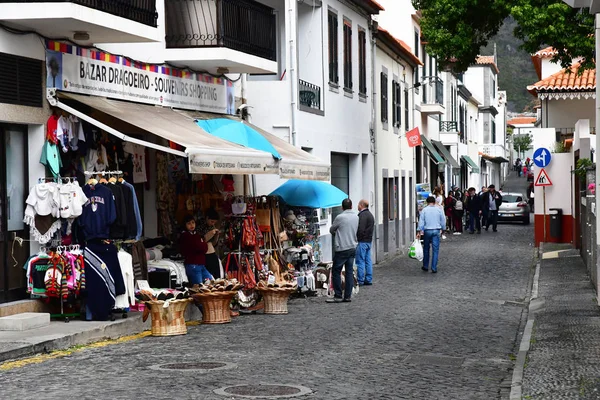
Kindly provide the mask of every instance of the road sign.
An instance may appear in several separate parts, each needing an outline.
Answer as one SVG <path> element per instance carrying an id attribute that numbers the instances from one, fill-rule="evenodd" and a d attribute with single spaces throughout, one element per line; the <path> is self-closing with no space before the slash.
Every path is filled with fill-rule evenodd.
<path id="1" fill-rule="evenodd" d="M 544 168 L 548 166 L 551 160 L 551 155 L 550 151 L 546 148 L 539 148 L 534 152 L 533 156 L 533 160 L 536 166 L 540 168 Z"/>
<path id="2" fill-rule="evenodd" d="M 546 171 L 542 168 L 539 173 L 535 181 L 535 186 L 552 186 L 552 183 Z"/>

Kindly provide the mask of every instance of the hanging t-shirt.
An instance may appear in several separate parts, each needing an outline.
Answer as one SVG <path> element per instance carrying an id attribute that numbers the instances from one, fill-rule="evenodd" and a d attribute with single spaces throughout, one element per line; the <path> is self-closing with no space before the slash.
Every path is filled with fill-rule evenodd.
<path id="1" fill-rule="evenodd" d="M 128 142 L 123 146 L 123 150 L 127 153 L 132 154 L 133 162 L 133 183 L 143 183 L 147 182 L 146 168 L 145 151 L 144 146 L 139 145 Z"/>
<path id="2" fill-rule="evenodd" d="M 71 122 L 68 118 L 62 116 L 58 119 L 57 128 L 57 139 L 61 146 L 63 152 L 68 152 L 68 146 L 70 141 L 73 136 Z"/>
<path id="3" fill-rule="evenodd" d="M 58 141 L 57 136 L 57 125 L 59 118 L 60 117 L 56 115 L 52 115 L 47 121 L 46 126 L 47 124 L 47 127 L 46 140 L 56 145 Z"/>
<path id="4" fill-rule="evenodd" d="M 69 146 L 73 151 L 77 151 L 79 148 L 79 142 L 81 141 L 85 142 L 85 136 L 82 124 L 80 120 L 72 114 L 69 118 L 71 124 L 72 132 L 72 136 L 69 141 Z"/>
<path id="5" fill-rule="evenodd" d="M 46 141 L 42 150 L 42 154 L 40 159 L 40 163 L 48 167 L 50 171 L 54 177 L 58 177 L 60 174 L 60 168 L 62 167 L 62 163 L 58 148 L 58 146 L 54 144 L 49 141 Z"/>

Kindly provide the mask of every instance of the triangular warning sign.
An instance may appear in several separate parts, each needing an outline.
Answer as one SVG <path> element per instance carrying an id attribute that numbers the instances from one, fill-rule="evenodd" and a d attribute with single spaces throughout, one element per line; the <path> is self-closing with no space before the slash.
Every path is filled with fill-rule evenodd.
<path id="1" fill-rule="evenodd" d="M 539 173 L 535 181 L 535 186 L 550 186 L 553 184 L 552 183 L 547 173 L 544 168 L 542 168 Z"/>

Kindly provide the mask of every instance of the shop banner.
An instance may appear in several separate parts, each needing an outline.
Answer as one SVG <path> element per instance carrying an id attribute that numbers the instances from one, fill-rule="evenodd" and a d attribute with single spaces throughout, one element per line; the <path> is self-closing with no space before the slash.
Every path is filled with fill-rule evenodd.
<path id="1" fill-rule="evenodd" d="M 265 153 L 265 157 L 255 157 L 249 154 L 247 157 L 241 156 L 211 154 L 199 153 L 188 153 L 189 167 L 190 173 L 195 174 L 277 174 L 277 166 L 270 154 Z"/>
<path id="2" fill-rule="evenodd" d="M 119 56 L 53 41 L 47 41 L 46 59 L 47 71 L 47 87 L 64 91 L 98 96 L 135 102 L 191 110 L 225 114 L 235 114 L 235 92 L 232 82 L 223 79 L 164 66 L 152 65 L 138 62 Z"/>
<path id="3" fill-rule="evenodd" d="M 416 127 L 406 133 L 406 137 L 409 147 L 414 147 L 422 145 L 421 137 L 420 132 L 418 127 Z"/>
<path id="4" fill-rule="evenodd" d="M 279 171 L 281 178 L 290 179 L 315 180 L 325 181 L 329 182 L 331 177 L 331 171 L 330 167 L 322 166 L 301 165 L 301 164 L 296 165 L 292 162 L 287 162 L 283 160 L 279 162 Z"/>

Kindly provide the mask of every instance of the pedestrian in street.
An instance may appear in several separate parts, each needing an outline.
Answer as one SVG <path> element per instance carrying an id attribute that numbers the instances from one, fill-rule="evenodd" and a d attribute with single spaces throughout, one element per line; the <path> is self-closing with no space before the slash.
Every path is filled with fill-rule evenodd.
<path id="1" fill-rule="evenodd" d="M 326 300 L 329 303 L 350 302 L 354 283 L 353 267 L 357 245 L 357 233 L 359 221 L 359 217 L 352 211 L 352 201 L 348 198 L 342 201 L 343 212 L 336 217 L 330 229 L 330 233 L 334 236 L 334 246 L 335 250 L 333 262 L 332 277 L 332 281 L 334 289 L 334 297 Z M 341 273 L 345 265 L 345 289 L 342 295 Z"/>
<path id="2" fill-rule="evenodd" d="M 203 235 L 196 232 L 196 219 L 191 215 L 187 215 L 184 220 L 186 230 L 181 234 L 179 242 L 181 254 L 184 256 L 184 263 L 187 277 L 190 284 L 201 284 L 208 279 L 212 280 L 213 277 L 206 267 L 206 254 L 208 249 L 208 245 Z M 218 233 L 218 228 L 211 230 L 211 238 Z"/>
<path id="3" fill-rule="evenodd" d="M 445 225 L 445 217 L 443 211 L 435 205 L 435 198 L 430 196 L 426 199 L 427 207 L 424 208 L 419 219 L 418 225 L 419 237 L 423 236 L 424 241 L 423 252 L 423 262 L 422 271 L 429 271 L 430 248 L 431 246 L 432 254 L 431 269 L 432 273 L 437 273 L 437 267 L 439 250 L 441 233 Z"/>
<path id="4" fill-rule="evenodd" d="M 432 195 L 436 198 L 435 199 L 436 205 L 442 208 L 443 208 L 444 202 L 444 198 L 440 188 L 439 187 L 435 187 Z"/>
<path id="5" fill-rule="evenodd" d="M 444 207 L 444 211 L 446 218 L 446 233 L 450 234 L 453 230 L 453 220 L 454 206 L 455 200 L 452 194 L 452 192 L 449 192 L 447 198 L 446 196 Z"/>
<path id="6" fill-rule="evenodd" d="M 464 204 L 462 200 L 462 196 L 458 188 L 453 194 L 454 200 L 454 206 L 452 212 L 452 217 L 454 225 L 454 235 L 460 235 L 463 230 L 463 224 Z M 461 197 L 457 197 L 458 194 Z"/>
<path id="7" fill-rule="evenodd" d="M 487 226 L 488 212 L 487 208 L 483 206 L 483 197 L 487 191 L 487 187 L 483 186 L 481 190 L 478 194 L 478 195 L 481 200 L 482 207 L 481 220 L 481 226 L 484 228 L 488 227 Z"/>
<path id="8" fill-rule="evenodd" d="M 467 208 L 469 215 L 469 233 L 473 234 L 476 228 L 478 234 L 482 233 L 481 232 L 480 217 L 482 213 L 482 202 L 481 197 L 477 195 L 475 188 L 472 187 L 468 189 L 468 195 Z"/>
<path id="9" fill-rule="evenodd" d="M 483 195 L 482 200 L 482 208 L 487 211 L 487 222 L 485 230 L 488 231 L 491 224 L 493 228 L 493 232 L 497 232 L 497 228 L 498 212 L 499 208 L 502 203 L 502 195 L 495 190 L 495 185 L 492 184 L 488 186 L 488 191 Z"/>
<path id="10" fill-rule="evenodd" d="M 358 216 L 359 220 L 357 234 L 358 245 L 356 251 L 357 276 L 359 285 L 372 285 L 372 277 L 373 269 L 371 255 L 371 250 L 375 220 L 369 209 L 369 203 L 366 199 L 359 200 L 358 209 L 359 213 Z"/>

